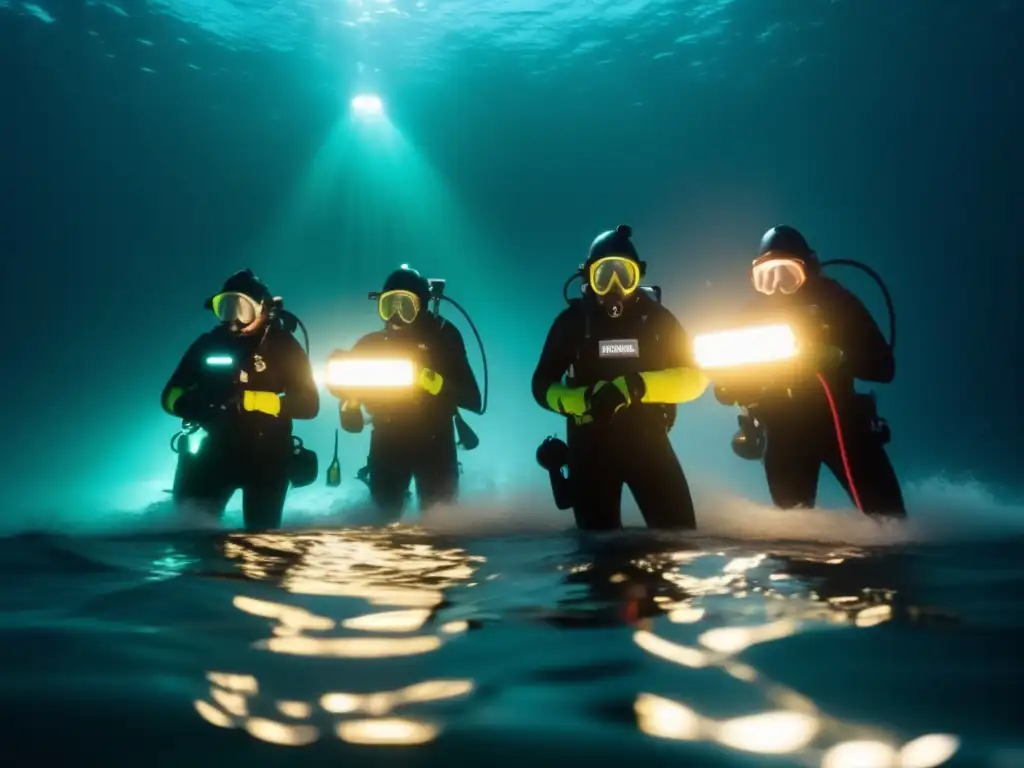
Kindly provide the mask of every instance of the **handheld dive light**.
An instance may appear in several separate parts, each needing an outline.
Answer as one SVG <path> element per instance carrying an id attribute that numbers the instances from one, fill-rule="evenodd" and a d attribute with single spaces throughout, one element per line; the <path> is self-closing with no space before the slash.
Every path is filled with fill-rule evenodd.
<path id="1" fill-rule="evenodd" d="M 364 357 L 336 350 L 328 361 L 326 375 L 326 389 L 337 397 L 349 397 L 354 393 L 370 393 L 377 395 L 388 393 L 405 393 L 412 389 L 416 381 L 417 367 L 411 358 L 374 356 Z"/>
<path id="2" fill-rule="evenodd" d="M 230 367 L 234 365 L 234 359 L 231 355 L 213 354 L 205 357 L 205 365 L 210 368 L 221 369 Z"/>
<path id="3" fill-rule="evenodd" d="M 204 372 L 202 388 L 210 394 L 212 400 L 222 402 L 221 411 L 240 407 L 241 389 L 242 382 L 241 369 L 235 356 L 221 352 L 214 352 L 206 356 L 204 360 Z"/>
<path id="4" fill-rule="evenodd" d="M 788 362 L 797 359 L 801 350 L 793 329 L 789 324 L 781 323 L 701 334 L 695 337 L 693 343 L 693 353 L 697 365 L 703 370 L 731 369 Z"/>

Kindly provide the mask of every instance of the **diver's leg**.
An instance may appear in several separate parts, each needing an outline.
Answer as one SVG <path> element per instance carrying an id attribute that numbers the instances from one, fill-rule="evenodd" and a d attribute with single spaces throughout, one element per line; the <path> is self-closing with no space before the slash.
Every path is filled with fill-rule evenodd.
<path id="1" fill-rule="evenodd" d="M 236 487 L 234 469 L 227 458 L 216 452 L 200 450 L 199 454 L 192 456 L 179 456 L 172 491 L 172 499 L 176 508 L 181 511 L 198 511 L 215 518 L 220 518 Z"/>
<path id="2" fill-rule="evenodd" d="M 615 447 L 609 442 L 588 434 L 587 427 L 569 437 L 569 481 L 571 485 L 572 506 L 577 527 L 581 530 L 606 531 L 621 529 L 621 496 L 624 482 L 622 460 L 618 455 L 622 449 L 615 451 L 607 450 Z"/>
<path id="3" fill-rule="evenodd" d="M 425 451 L 417 459 L 413 475 L 416 483 L 416 491 L 421 511 L 425 510 L 437 504 L 450 504 L 456 500 L 459 486 L 459 473 L 457 447 L 453 436 L 443 435 L 428 443 Z"/>
<path id="4" fill-rule="evenodd" d="M 873 516 L 897 518 L 907 517 L 900 483 L 885 448 L 869 430 L 864 429 L 845 436 L 848 462 L 864 513 Z M 846 470 L 837 441 L 834 448 L 826 453 L 825 462 L 849 496 L 854 501 L 846 474 Z"/>
<path id="5" fill-rule="evenodd" d="M 822 459 L 812 429 L 802 430 L 795 426 L 788 428 L 775 428 L 767 431 L 764 464 L 767 483 L 773 503 L 780 509 L 790 509 L 798 507 L 814 508 L 816 501 L 818 481 Z"/>
<path id="6" fill-rule="evenodd" d="M 375 430 L 371 438 L 370 452 L 368 457 L 369 485 L 371 498 L 385 522 L 394 522 L 401 518 L 412 477 L 412 468 L 408 459 L 408 451 L 404 449 L 400 442 L 401 436 L 382 435 Z"/>
<path id="7" fill-rule="evenodd" d="M 247 531 L 272 530 L 280 527 L 282 521 L 283 509 L 289 487 L 287 456 L 276 461 L 270 460 L 253 464 L 247 481 L 243 488 L 243 497 L 242 502 L 244 525 Z"/>
<path id="8" fill-rule="evenodd" d="M 649 529 L 696 529 L 695 511 L 691 494 L 685 474 L 666 433 L 659 433 L 645 443 L 644 448 L 631 457 L 627 483 Z"/>

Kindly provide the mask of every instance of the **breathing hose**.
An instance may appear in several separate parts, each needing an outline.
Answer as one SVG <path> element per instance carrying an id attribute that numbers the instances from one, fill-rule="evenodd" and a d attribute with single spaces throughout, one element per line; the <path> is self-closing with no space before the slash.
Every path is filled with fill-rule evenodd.
<path id="1" fill-rule="evenodd" d="M 817 377 L 822 387 L 829 405 L 843 468 L 850 494 L 859 512 L 865 512 L 857 486 L 854 479 L 841 420 L 834 396 L 823 374 L 819 372 Z M 890 353 L 894 352 L 896 337 L 896 315 L 893 301 L 885 283 L 879 274 L 870 267 L 856 260 L 836 259 L 820 263 L 822 267 L 833 265 L 850 266 L 859 269 L 867 274 L 876 282 L 884 296 L 890 319 L 890 330 L 888 344 Z"/>
<path id="2" fill-rule="evenodd" d="M 569 286 L 576 280 L 584 277 L 579 271 L 568 278 L 563 285 L 562 292 L 563 298 L 567 304 L 571 302 L 568 295 Z"/>
<path id="3" fill-rule="evenodd" d="M 310 343 L 308 331 L 303 321 L 295 315 L 292 315 L 297 325 L 302 331 L 304 339 L 304 347 L 307 357 L 310 355 Z"/>
<path id="4" fill-rule="evenodd" d="M 483 415 L 486 411 L 488 402 L 489 384 L 489 370 L 485 348 L 480 335 L 472 319 L 466 310 L 455 300 L 445 295 L 442 295 L 438 298 L 453 305 L 462 315 L 466 320 L 470 327 L 478 343 L 482 359 L 483 369 L 483 380 L 484 382 L 481 409 L 478 415 Z"/>
<path id="5" fill-rule="evenodd" d="M 823 388 L 829 405 L 832 417 L 841 459 L 850 494 L 858 510 L 862 513 L 864 512 L 859 493 L 853 475 L 847 451 L 845 438 L 837 406 L 831 390 L 822 374 L 818 372 L 817 377 Z"/>
<path id="6" fill-rule="evenodd" d="M 890 330 L 888 343 L 890 350 L 894 351 L 896 338 L 896 316 L 894 304 L 890 293 L 883 279 L 874 269 L 856 260 L 844 259 L 834 259 L 820 263 L 822 268 L 833 265 L 854 267 L 866 273 L 875 281 L 882 293 L 888 309 Z"/>

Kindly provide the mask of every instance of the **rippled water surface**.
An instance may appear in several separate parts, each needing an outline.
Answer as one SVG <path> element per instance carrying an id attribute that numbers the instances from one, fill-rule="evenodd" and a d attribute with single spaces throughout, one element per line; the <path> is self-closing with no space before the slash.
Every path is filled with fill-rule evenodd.
<path id="1" fill-rule="evenodd" d="M 484 757 L 537 764 L 642 760 L 652 764 L 861 766 L 1024 765 L 1024 744 L 1014 703 L 1023 682 L 1020 541 L 979 545 L 860 548 L 801 543 L 747 542 L 628 533 L 602 538 L 557 533 L 459 538 L 417 529 L 361 529 L 252 534 L 214 533 L 71 539 L 23 535 L 1 543 L 4 678 L 1 684 L 8 744 L 37 758 L 107 765 L 179 765 L 184 761 L 271 765 L 301 754 L 301 764 L 336 764 L 348 760 L 424 765 Z"/>

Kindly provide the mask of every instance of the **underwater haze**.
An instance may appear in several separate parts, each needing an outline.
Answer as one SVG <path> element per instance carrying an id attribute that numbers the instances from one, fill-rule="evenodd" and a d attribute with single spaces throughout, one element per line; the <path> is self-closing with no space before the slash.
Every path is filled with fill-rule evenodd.
<path id="1" fill-rule="evenodd" d="M 1012 0 L 140 0 L 0 0 L 0 246 L 6 334 L 0 382 L 5 421 L 0 552 L 4 735 L 23 758 L 180 766 L 182 760 L 426 765 L 498 755 L 543 766 L 579 761 L 880 768 L 1024 765 L 1024 738 L 1014 703 L 1024 679 L 1024 512 L 1016 365 L 1024 322 L 1020 277 L 1024 6 Z M 763 231 L 782 222 L 799 227 L 823 258 L 857 258 L 881 272 L 895 299 L 899 334 L 896 381 L 877 390 L 911 517 L 906 526 L 881 526 L 860 517 L 824 472 L 820 511 L 771 510 L 761 467 L 730 452 L 736 414 L 709 395 L 681 407 L 672 438 L 693 487 L 700 532 L 668 537 L 633 531 L 595 538 L 571 533 L 572 515 L 556 511 L 534 449 L 564 421 L 533 403 L 529 380 L 568 279 L 597 233 L 627 222 L 653 281 L 691 334 L 721 326 L 750 298 L 749 267 Z M 462 455 L 464 503 L 387 530 L 358 525 L 367 490 L 354 476 L 366 459 L 367 436 L 341 436 L 342 487 L 293 491 L 281 533 L 243 536 L 236 502 L 220 527 L 167 514 L 178 422 L 160 409 L 160 390 L 187 346 L 213 323 L 202 302 L 234 271 L 250 266 L 309 328 L 314 366 L 380 324 L 369 293 L 402 262 L 447 282 L 447 292 L 469 311 L 487 346 L 489 412 L 469 419 L 482 445 Z M 336 400 L 322 391 L 320 417 L 295 428 L 326 468 L 337 423 Z M 886 327 L 885 305 L 874 283 L 853 271 L 837 273 Z M 482 382 L 482 360 L 466 321 L 447 306 Z M 350 108 L 356 94 L 378 94 L 384 111 L 367 119 Z"/>

